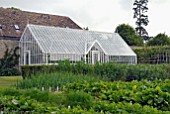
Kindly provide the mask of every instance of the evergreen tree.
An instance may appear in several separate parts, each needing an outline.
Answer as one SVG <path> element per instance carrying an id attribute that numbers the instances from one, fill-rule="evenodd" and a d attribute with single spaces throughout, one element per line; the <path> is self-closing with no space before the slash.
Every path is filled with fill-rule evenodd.
<path id="1" fill-rule="evenodd" d="M 149 22 L 148 17 L 145 13 L 148 11 L 148 7 L 147 6 L 148 0 L 135 0 L 135 1 L 133 5 L 134 5 L 133 11 L 134 9 L 134 18 L 136 18 L 136 22 L 137 28 L 136 26 L 136 31 L 143 40 L 147 40 L 149 39 L 148 34 L 148 33 L 144 27 L 142 26 L 147 26 Z"/>

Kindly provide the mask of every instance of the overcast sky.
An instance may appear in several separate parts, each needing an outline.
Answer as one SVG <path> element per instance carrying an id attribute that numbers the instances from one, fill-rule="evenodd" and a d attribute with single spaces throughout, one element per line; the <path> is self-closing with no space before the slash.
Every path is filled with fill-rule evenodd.
<path id="1" fill-rule="evenodd" d="M 57 15 L 67 16 L 69 17 L 80 26 L 83 28 L 83 27 L 87 27 L 91 30 L 95 31 L 114 32 L 116 27 L 120 24 L 124 23 L 132 26 L 135 27 L 135 19 L 133 19 L 133 2 L 136 0 L 0 0 L 0 7 L 15 7 L 25 11 L 37 12 L 42 13 L 47 13 Z M 159 33 L 165 33 L 169 35 L 170 37 L 170 14 L 168 13 L 170 10 L 170 0 L 149 0 L 148 6 L 149 8 L 148 17 L 149 15 L 149 26 L 145 27 L 148 32 L 150 36 L 154 36 L 158 34 Z"/>

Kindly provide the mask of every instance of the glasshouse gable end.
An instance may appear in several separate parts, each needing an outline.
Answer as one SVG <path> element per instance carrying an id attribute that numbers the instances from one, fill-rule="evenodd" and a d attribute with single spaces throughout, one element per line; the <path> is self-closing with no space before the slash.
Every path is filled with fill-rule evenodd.
<path id="1" fill-rule="evenodd" d="M 30 24 L 26 26 L 25 30 L 22 35 L 19 46 L 20 46 L 20 65 L 31 64 L 42 64 L 55 63 L 62 60 L 68 59 L 73 63 L 80 61 L 85 61 L 85 62 L 90 64 L 94 64 L 97 62 L 103 63 L 110 62 L 127 63 L 132 64 L 136 64 L 137 62 L 137 56 L 121 37 L 116 33 L 110 33 L 98 32 L 82 30 L 79 30 L 67 28 L 49 27 L 48 26 L 30 25 Z"/>

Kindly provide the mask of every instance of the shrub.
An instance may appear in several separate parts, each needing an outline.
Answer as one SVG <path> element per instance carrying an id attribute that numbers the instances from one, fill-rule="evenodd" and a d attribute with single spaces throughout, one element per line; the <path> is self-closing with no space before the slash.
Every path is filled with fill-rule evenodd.
<path id="1" fill-rule="evenodd" d="M 137 57 L 138 63 L 147 64 L 157 64 L 166 63 L 170 63 L 170 46 L 145 46 L 147 47 L 142 47 L 138 48 L 134 47 L 132 48 L 137 55 Z"/>
<path id="2" fill-rule="evenodd" d="M 43 102 L 47 102 L 49 99 L 49 93 L 46 91 L 42 91 L 33 89 L 29 89 L 26 91 L 24 91 L 23 96 L 27 97 L 28 96 L 32 99 L 36 99 L 38 101 Z"/>
<path id="3" fill-rule="evenodd" d="M 19 96 L 23 93 L 22 92 L 17 90 L 13 88 L 7 88 L 9 89 L 4 89 L 0 90 L 0 95 L 4 96 L 8 95 L 9 96 Z"/>
<path id="4" fill-rule="evenodd" d="M 155 65 L 149 64 L 140 64 L 134 65 L 126 64 L 108 63 L 100 64 L 98 63 L 94 65 L 85 64 L 80 62 L 75 64 L 69 64 L 67 61 L 66 65 L 67 64 L 65 68 L 60 62 L 60 65 L 58 66 L 53 65 L 39 66 L 24 66 L 23 69 L 24 72 L 29 72 L 24 74 L 24 78 L 26 75 L 26 74 L 34 76 L 32 78 L 37 75 L 42 75 L 47 78 L 52 75 L 55 75 L 55 73 L 60 72 L 64 72 L 64 74 L 72 75 L 72 78 L 66 77 L 71 80 L 73 78 L 74 80 L 74 78 L 73 74 L 80 75 L 83 77 L 86 77 L 86 75 L 91 76 L 96 76 L 100 79 L 104 79 L 109 78 L 111 82 L 112 81 L 120 80 L 124 81 L 139 80 L 146 79 L 150 80 L 161 79 L 163 80 L 168 79 L 170 78 L 170 65 L 168 64 L 159 64 Z M 45 69 L 46 67 L 47 71 L 47 73 L 46 70 L 42 71 L 38 69 Z M 50 81 L 54 83 L 56 79 L 52 78 L 54 79 Z M 36 84 L 40 84 L 42 82 L 43 78 L 42 78 L 39 83 Z M 61 75 L 60 79 L 62 77 Z M 51 86 L 53 85 L 48 85 Z"/>
<path id="5" fill-rule="evenodd" d="M 79 106 L 85 109 L 89 109 L 93 106 L 93 102 L 94 100 L 92 96 L 91 95 L 86 93 L 82 91 L 71 91 L 71 93 L 70 91 L 66 97 L 66 100 L 64 104 L 67 106 L 69 106 L 74 107 Z"/>
<path id="6" fill-rule="evenodd" d="M 17 66 L 19 63 L 19 56 L 17 52 L 19 48 L 20 47 L 17 47 L 13 49 L 9 50 L 7 46 L 8 45 L 4 45 L 6 46 L 6 50 L 3 57 L 0 59 L 0 76 L 9 76 L 20 75 L 20 73 L 18 69 L 17 70 Z"/>

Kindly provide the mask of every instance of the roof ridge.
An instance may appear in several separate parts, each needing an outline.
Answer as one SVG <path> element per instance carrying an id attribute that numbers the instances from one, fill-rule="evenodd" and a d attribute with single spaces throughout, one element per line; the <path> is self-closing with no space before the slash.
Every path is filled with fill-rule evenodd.
<path id="1" fill-rule="evenodd" d="M 45 13 L 37 12 L 29 11 L 18 9 L 19 10 L 7 8 L 0 7 L 0 11 L 2 8 L 3 10 L 12 11 L 23 12 L 27 13 L 40 14 L 48 15 L 53 16 L 63 17 L 70 18 L 67 16 L 61 15 L 57 15 Z"/>
<path id="2" fill-rule="evenodd" d="M 79 29 L 67 28 L 57 27 L 53 26 L 39 25 L 31 24 L 29 25 L 36 26 L 43 27 L 56 28 L 64 30 L 66 29 L 72 31 L 80 31 L 87 32 L 94 33 L 98 34 L 96 33 L 101 34 L 107 34 L 114 35 L 118 35 L 118 33 L 112 32 L 114 33 L 108 32 L 97 31 L 91 30 L 87 30 Z"/>

